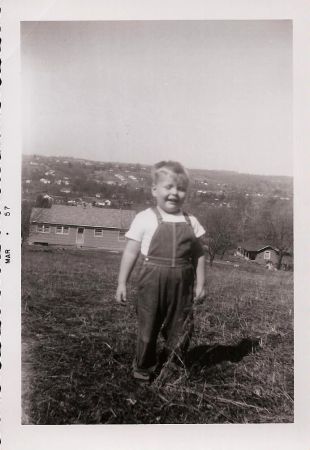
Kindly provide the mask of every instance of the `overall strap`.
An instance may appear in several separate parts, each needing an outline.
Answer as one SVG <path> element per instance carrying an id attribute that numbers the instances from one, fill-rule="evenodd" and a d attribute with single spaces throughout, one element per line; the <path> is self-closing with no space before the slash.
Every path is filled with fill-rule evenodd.
<path id="1" fill-rule="evenodd" d="M 192 226 L 192 224 L 190 220 L 189 216 L 187 212 L 183 211 L 183 214 L 186 222 L 191 228 Z"/>
<path id="2" fill-rule="evenodd" d="M 161 224 L 163 221 L 162 215 L 160 213 L 157 207 L 155 206 L 153 207 L 152 208 L 152 209 L 155 214 L 158 221 L 158 224 Z"/>

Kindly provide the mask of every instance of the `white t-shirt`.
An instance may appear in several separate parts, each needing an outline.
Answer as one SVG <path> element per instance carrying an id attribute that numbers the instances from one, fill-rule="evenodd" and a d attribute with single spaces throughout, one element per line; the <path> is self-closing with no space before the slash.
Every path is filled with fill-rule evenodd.
<path id="1" fill-rule="evenodd" d="M 142 211 L 136 215 L 127 233 L 125 234 L 126 238 L 135 240 L 141 243 L 141 253 L 147 257 L 150 244 L 153 236 L 158 225 L 158 220 L 152 208 L 147 209 Z M 158 208 L 161 214 L 162 218 L 164 222 L 187 222 L 182 212 L 175 214 L 171 214 L 167 213 L 160 208 Z M 188 215 L 195 235 L 198 238 L 205 234 L 205 230 L 199 222 L 193 215 Z"/>

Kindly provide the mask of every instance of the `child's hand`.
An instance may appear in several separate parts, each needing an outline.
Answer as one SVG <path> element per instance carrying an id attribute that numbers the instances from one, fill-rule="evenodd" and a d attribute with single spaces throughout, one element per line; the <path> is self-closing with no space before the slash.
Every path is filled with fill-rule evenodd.
<path id="1" fill-rule="evenodd" d="M 119 285 L 118 285 L 115 297 L 116 302 L 118 303 L 125 304 L 127 300 L 126 285 L 122 284 L 121 284 Z"/>
<path id="2" fill-rule="evenodd" d="M 196 286 L 195 293 L 194 302 L 198 303 L 202 303 L 206 295 L 205 287 L 203 286 Z"/>

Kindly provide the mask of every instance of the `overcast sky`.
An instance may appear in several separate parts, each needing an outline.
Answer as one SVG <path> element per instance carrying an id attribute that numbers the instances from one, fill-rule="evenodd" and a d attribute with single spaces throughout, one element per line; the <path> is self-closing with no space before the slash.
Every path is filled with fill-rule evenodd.
<path id="1" fill-rule="evenodd" d="M 292 128 L 292 30 L 290 21 L 270 21 L 136 21 L 114 22 L 23 22 L 21 26 L 23 132 L 23 152 L 47 155 L 68 156 L 104 161 L 135 162 L 152 164 L 162 159 L 178 159 L 187 167 L 264 174 L 293 175 Z"/>

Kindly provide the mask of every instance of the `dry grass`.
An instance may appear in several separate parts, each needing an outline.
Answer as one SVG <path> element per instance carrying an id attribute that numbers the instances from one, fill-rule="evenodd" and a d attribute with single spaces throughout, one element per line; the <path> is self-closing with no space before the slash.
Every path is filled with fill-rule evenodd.
<path id="1" fill-rule="evenodd" d="M 207 301 L 195 307 L 195 334 L 186 362 L 163 383 L 139 384 L 131 378 L 131 363 L 135 348 L 136 321 L 133 300 L 124 308 L 113 301 L 120 255 L 104 252 L 41 250 L 26 248 L 23 255 L 22 337 L 23 341 L 23 423 L 35 424 L 160 423 L 238 423 L 293 422 L 293 277 L 291 273 L 269 272 L 248 262 L 237 267 L 227 264 L 215 264 L 212 269 L 207 268 Z M 130 288 L 130 299 L 134 300 L 135 292 L 134 275 Z"/>

